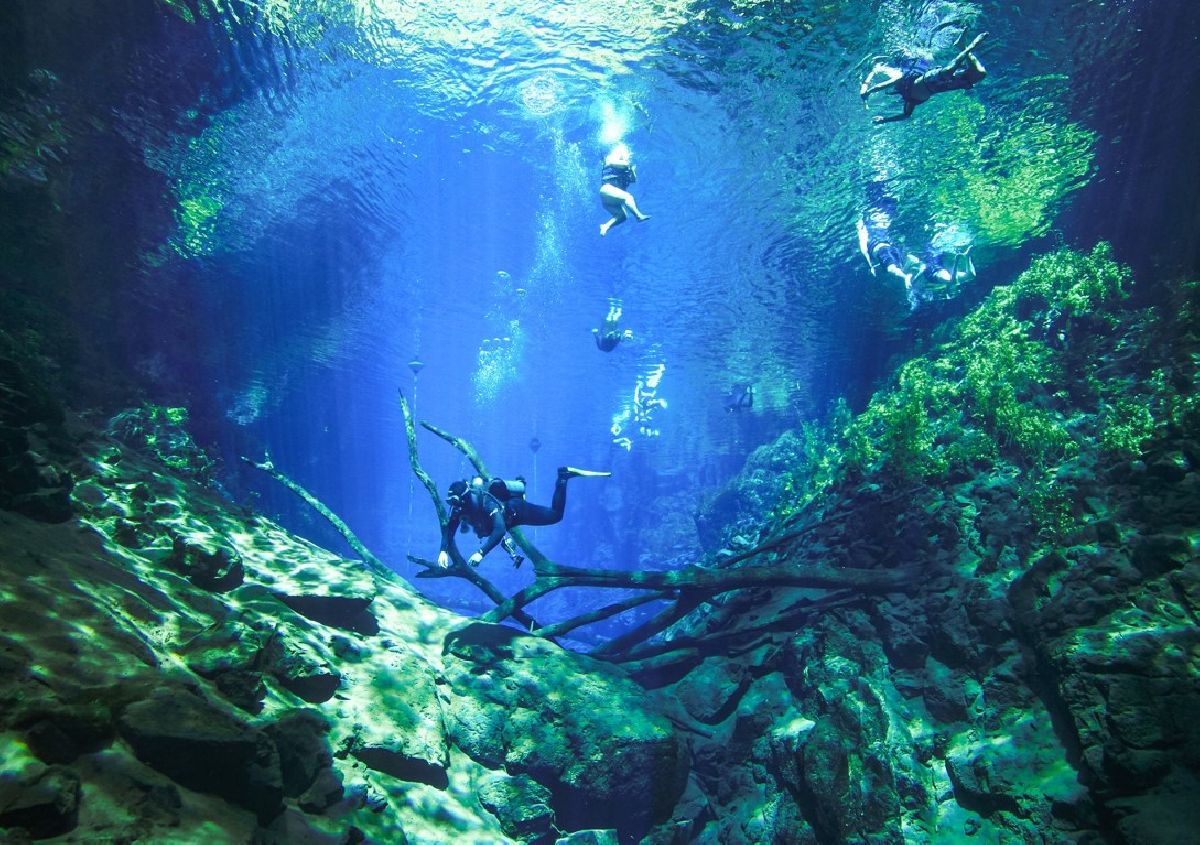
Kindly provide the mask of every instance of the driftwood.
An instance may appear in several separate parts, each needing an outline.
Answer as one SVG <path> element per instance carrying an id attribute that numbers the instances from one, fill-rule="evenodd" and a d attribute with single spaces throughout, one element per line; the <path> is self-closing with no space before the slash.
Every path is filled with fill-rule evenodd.
<path id="1" fill-rule="evenodd" d="M 551 638 L 653 601 L 667 601 L 668 606 L 644 624 L 596 649 L 594 656 L 613 661 L 626 661 L 641 670 L 693 661 L 703 652 L 694 637 L 637 648 L 721 594 L 736 590 L 779 586 L 837 591 L 838 598 L 912 590 L 919 578 L 917 569 L 852 569 L 774 561 L 732 569 L 730 564 L 757 557 L 775 556 L 819 525 L 810 525 L 771 537 L 763 544 L 721 562 L 718 567 L 694 565 L 668 571 L 622 571 L 565 566 L 548 559 L 515 527 L 509 532 L 533 565 L 535 581 L 506 600 L 464 560 L 452 542 L 450 547 L 451 567 L 441 570 L 434 562 L 413 556 L 408 559 L 426 569 L 416 577 L 461 577 L 479 586 L 498 606 L 480 617 L 484 622 L 499 623 L 512 616 L 532 632 Z M 648 592 L 543 628 L 523 613 L 523 607 L 552 591 L 569 587 L 600 587 L 644 590 Z M 435 484 L 420 466 L 416 450 L 415 423 L 402 391 L 400 397 L 413 469 L 434 500 L 443 532 L 449 518 Z M 468 442 L 423 420 L 419 424 L 463 453 L 481 477 L 490 477 L 480 456 Z M 746 630 L 723 632 L 721 639 L 760 635 L 767 626 L 759 625 Z"/>
<path id="2" fill-rule="evenodd" d="M 295 493 L 322 516 L 341 534 L 348 544 L 370 568 L 381 574 L 390 576 L 394 574 L 389 568 L 366 548 L 345 522 L 306 489 L 276 469 L 268 455 L 259 463 L 242 456 L 242 461 L 266 473 Z"/>
<path id="3" fill-rule="evenodd" d="M 592 651 L 595 657 L 624 664 L 633 674 L 679 671 L 699 662 L 717 646 L 758 641 L 801 617 L 874 594 L 909 591 L 920 582 L 917 568 L 871 569 L 841 568 L 792 562 L 784 555 L 805 534 L 848 517 L 843 512 L 795 529 L 786 528 L 757 546 L 709 566 L 693 565 L 667 571 L 626 571 L 572 567 L 551 561 L 515 527 L 508 532 L 532 564 L 535 577 L 531 584 L 508 598 L 464 559 L 453 542 L 449 544 L 450 567 L 442 568 L 436 562 L 411 554 L 407 558 L 420 567 L 418 578 L 457 577 L 473 584 L 497 606 L 479 619 L 498 624 L 511 617 L 531 632 L 550 639 L 652 602 L 663 602 L 666 606 L 645 622 Z M 734 624 L 729 628 L 700 635 L 683 635 L 656 642 L 649 641 L 724 593 L 772 587 L 806 588 L 828 591 L 824 597 L 757 624 Z M 524 608 L 549 592 L 570 587 L 595 587 L 639 590 L 643 593 L 548 626 L 539 625 Z M 368 566 L 381 573 L 395 574 L 363 545 L 346 524 L 311 493 L 276 469 L 268 458 L 260 462 L 242 459 L 288 487 L 330 522 Z M 451 518 L 436 483 L 419 463 L 415 421 L 402 391 L 399 395 L 411 468 L 433 501 L 443 533 Z M 483 460 L 469 442 L 423 420 L 420 425 L 464 454 L 480 477 L 490 477 Z M 734 569 L 734 565 L 757 558 L 764 561 Z"/>

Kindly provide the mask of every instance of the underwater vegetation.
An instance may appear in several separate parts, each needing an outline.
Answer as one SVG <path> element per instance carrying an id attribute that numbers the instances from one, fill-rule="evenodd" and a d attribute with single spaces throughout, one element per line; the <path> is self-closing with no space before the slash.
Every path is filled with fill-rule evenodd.
<path id="1" fill-rule="evenodd" d="M 106 434 L 132 447 L 148 453 L 179 474 L 191 477 L 202 483 L 210 481 L 217 463 L 197 445 L 187 429 L 188 411 L 183 407 L 170 407 L 145 404 L 140 408 L 127 410 L 116 415 L 109 421 Z"/>
<path id="2" fill-rule="evenodd" d="M 1174 336 L 1195 312 L 1188 303 L 1178 315 L 1131 311 L 1124 305 L 1132 282 L 1129 271 L 1115 262 L 1107 245 L 1101 244 L 1087 254 L 1064 249 L 1039 257 L 1009 285 L 998 286 L 972 314 L 946 331 L 933 350 L 900 366 L 889 387 L 874 395 L 864 412 L 850 420 L 844 408 L 835 410 L 833 422 L 823 427 L 810 424 L 791 436 L 804 444 L 805 454 L 788 468 L 783 482 L 788 492 L 777 499 L 776 516 L 787 519 L 845 475 L 893 485 L 919 481 L 931 485 L 962 478 L 966 474 L 1003 467 L 1020 472 L 1027 494 L 1038 502 L 1038 524 L 1052 532 L 1068 530 L 1055 484 L 1056 473 L 1080 452 L 1082 443 L 1097 443 L 1106 461 L 1139 456 L 1153 437 L 1182 432 L 1199 421 L 1200 400 L 1194 390 L 1195 361 L 1182 352 L 1143 373 L 1117 351 L 1106 357 L 1099 355 L 1115 334 L 1152 321 Z M 1177 297 L 1190 304 L 1194 299 L 1194 284 L 1179 284 Z"/>
<path id="3" fill-rule="evenodd" d="M 611 648 L 586 656 L 526 630 L 464 618 L 431 604 L 375 561 L 342 559 L 219 497 L 209 483 L 219 471 L 186 434 L 186 409 L 145 404 L 118 414 L 101 430 L 44 390 L 48 364 L 0 335 L 0 464 L 7 498 L 0 502 L 0 827 L 13 836 L 77 842 L 107 836 L 147 841 L 642 843 L 774 843 L 1003 841 L 1159 843 L 1188 840 L 1196 781 L 1200 587 L 1196 516 L 1200 497 L 1198 284 L 1163 281 L 1167 296 L 1157 307 L 1131 306 L 1134 281 L 1103 244 L 1087 254 L 1063 250 L 1042 256 L 903 367 L 857 416 L 839 402 L 824 425 L 811 424 L 757 451 L 740 477 L 696 513 L 702 540 L 715 551 L 699 568 L 735 584 L 742 571 L 844 572 L 844 581 L 800 588 L 775 581 L 708 595 L 627 663 Z"/>

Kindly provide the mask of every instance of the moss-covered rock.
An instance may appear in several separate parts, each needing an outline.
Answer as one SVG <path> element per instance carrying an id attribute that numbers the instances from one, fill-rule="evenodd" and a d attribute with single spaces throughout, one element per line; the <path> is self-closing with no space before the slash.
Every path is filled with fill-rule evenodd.
<path id="1" fill-rule="evenodd" d="M 448 733 L 456 744 L 481 763 L 525 774 L 550 789 L 558 824 L 566 829 L 592 827 L 617 828 L 635 837 L 666 818 L 687 784 L 688 752 L 669 721 L 646 705 L 646 694 L 623 674 L 607 665 L 566 651 L 543 640 L 508 627 L 474 623 L 452 633 L 445 642 L 445 678 L 456 701 L 446 703 Z"/>

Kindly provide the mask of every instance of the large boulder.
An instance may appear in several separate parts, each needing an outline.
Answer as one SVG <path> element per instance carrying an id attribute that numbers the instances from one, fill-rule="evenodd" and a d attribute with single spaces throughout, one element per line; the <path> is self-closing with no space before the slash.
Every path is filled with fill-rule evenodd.
<path id="1" fill-rule="evenodd" d="M 120 734 L 140 760 L 182 785 L 194 790 L 219 795 L 232 803 L 254 811 L 262 820 L 270 819 L 281 810 L 284 792 L 278 751 L 268 735 L 204 699 L 180 689 L 168 688 L 127 706 L 118 720 Z"/>
<path id="2" fill-rule="evenodd" d="M 637 837 L 667 818 L 686 786 L 689 767 L 686 749 L 669 720 L 655 709 L 641 688 L 614 667 L 565 650 L 547 641 L 504 626 L 472 623 L 449 634 L 444 645 L 444 671 L 448 686 L 447 729 L 453 742 L 483 765 L 529 776 L 549 788 L 560 828 L 618 828 L 625 837 Z"/>
<path id="3" fill-rule="evenodd" d="M 59 766 L 52 766 L 21 777 L 0 779 L 0 828 L 21 828 L 32 838 L 39 839 L 57 836 L 67 833 L 77 826 L 81 791 L 80 779 L 72 770 Z"/>
<path id="4" fill-rule="evenodd" d="M 336 742 L 341 756 L 350 755 L 370 768 L 400 779 L 427 784 L 444 789 L 448 784 L 449 751 L 437 689 L 437 682 L 426 660 L 401 647 L 385 653 L 370 669 L 370 696 L 351 696 L 339 710 L 342 726 L 349 724 L 349 732 L 340 734 Z"/>
<path id="5" fill-rule="evenodd" d="M 554 825 L 554 813 L 550 807 L 551 797 L 548 789 L 527 776 L 496 775 L 480 786 L 478 794 L 481 805 L 498 819 L 506 836 L 528 845 L 547 845 L 557 838 Z"/>

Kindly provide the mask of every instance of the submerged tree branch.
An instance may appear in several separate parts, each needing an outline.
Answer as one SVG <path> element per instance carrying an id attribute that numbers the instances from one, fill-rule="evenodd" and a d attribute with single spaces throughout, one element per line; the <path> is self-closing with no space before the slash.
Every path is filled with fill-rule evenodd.
<path id="1" fill-rule="evenodd" d="M 649 593 L 628 598 L 588 613 L 582 614 L 565 621 L 547 626 L 540 631 L 545 636 L 559 636 L 582 626 L 606 619 L 647 603 L 669 599 L 669 595 L 656 593 Z"/>
<path id="2" fill-rule="evenodd" d="M 414 474 L 426 489 L 430 496 L 438 515 L 440 524 L 444 526 L 448 520 L 448 515 L 439 494 L 436 484 L 430 475 L 424 470 L 419 461 L 416 440 L 416 432 L 410 407 L 402 390 L 398 390 L 398 394 L 405 426 L 406 440 L 410 462 L 410 466 Z"/>
<path id="3" fill-rule="evenodd" d="M 426 569 L 416 575 L 421 578 L 458 577 L 471 583 L 498 605 L 503 606 L 508 602 L 497 588 L 464 560 L 455 543 L 451 542 L 448 549 L 452 562 L 451 568 L 443 569 L 431 561 L 409 554 L 408 559 Z M 445 532 L 449 521 L 449 515 L 441 498 L 437 485 L 420 464 L 417 450 L 415 422 L 403 391 L 399 390 L 399 399 L 404 420 L 411 467 L 429 494 L 437 511 L 440 531 Z M 487 477 L 486 467 L 474 448 L 466 441 L 447 432 L 423 420 L 420 424 L 432 433 L 448 442 L 464 454 L 481 477 Z M 521 605 L 514 606 L 502 619 L 511 616 L 522 624 L 527 630 L 534 631 L 541 627 L 536 620 L 524 612 Z M 537 558 L 542 558 L 539 551 Z"/>
<path id="4" fill-rule="evenodd" d="M 344 521 L 312 494 L 300 485 L 276 469 L 268 457 L 261 462 L 255 462 L 243 456 L 241 460 L 266 473 L 295 493 L 320 514 L 337 530 L 360 558 L 372 568 L 381 574 L 393 575 L 394 573 L 365 547 Z"/>
<path id="5" fill-rule="evenodd" d="M 646 622 L 630 631 L 593 650 L 591 654 L 597 657 L 607 657 L 625 652 L 631 647 L 648 639 L 661 632 L 690 613 L 701 603 L 708 600 L 708 596 L 698 596 L 690 592 L 685 592 L 680 594 L 674 603 Z"/>
<path id="6" fill-rule="evenodd" d="M 466 562 L 452 541 L 448 548 L 453 565 L 444 569 L 431 560 L 409 554 L 408 559 L 423 568 L 417 578 L 459 577 L 473 584 L 498 606 L 479 618 L 496 624 L 512 617 L 530 631 L 550 639 L 653 601 L 667 601 L 671 604 L 645 622 L 593 651 L 594 656 L 625 665 L 636 673 L 696 665 L 717 642 L 741 641 L 774 630 L 779 621 L 648 644 L 649 640 L 725 592 L 770 587 L 795 587 L 839 592 L 811 605 L 803 611 L 809 614 L 864 594 L 908 591 L 919 582 L 920 572 L 917 568 L 879 569 L 851 569 L 781 562 L 730 568 L 732 564 L 780 550 L 803 535 L 847 516 L 841 513 L 799 529 L 788 530 L 713 567 L 693 565 L 667 571 L 624 571 L 563 566 L 545 557 L 515 526 L 509 532 L 532 562 L 535 576 L 531 584 L 508 598 Z M 644 593 L 542 628 L 523 608 L 546 594 L 566 587 L 592 587 L 640 590 Z M 330 522 L 369 566 L 387 576 L 395 574 L 368 550 L 341 519 L 305 489 L 274 468 L 269 459 L 259 462 L 242 459 L 292 490 Z M 446 531 L 450 517 L 434 480 L 422 467 L 417 454 L 416 423 L 402 390 L 399 394 L 411 469 L 429 494 L 436 510 L 441 531 Z M 482 459 L 469 442 L 424 421 L 419 424 L 463 453 L 481 477 L 490 477 Z"/>
<path id="7" fill-rule="evenodd" d="M 920 574 L 919 568 L 903 568 L 880 570 L 837 568 L 807 564 L 801 565 L 784 563 L 750 566 L 737 569 L 716 569 L 694 565 L 667 571 L 625 571 L 579 568 L 547 563 L 536 569 L 538 576 L 556 580 L 558 586 L 594 586 L 640 588 L 661 590 L 694 589 L 713 595 L 737 589 L 762 586 L 789 586 L 830 590 L 837 589 L 852 589 L 866 593 L 904 592 L 913 587 Z"/>

